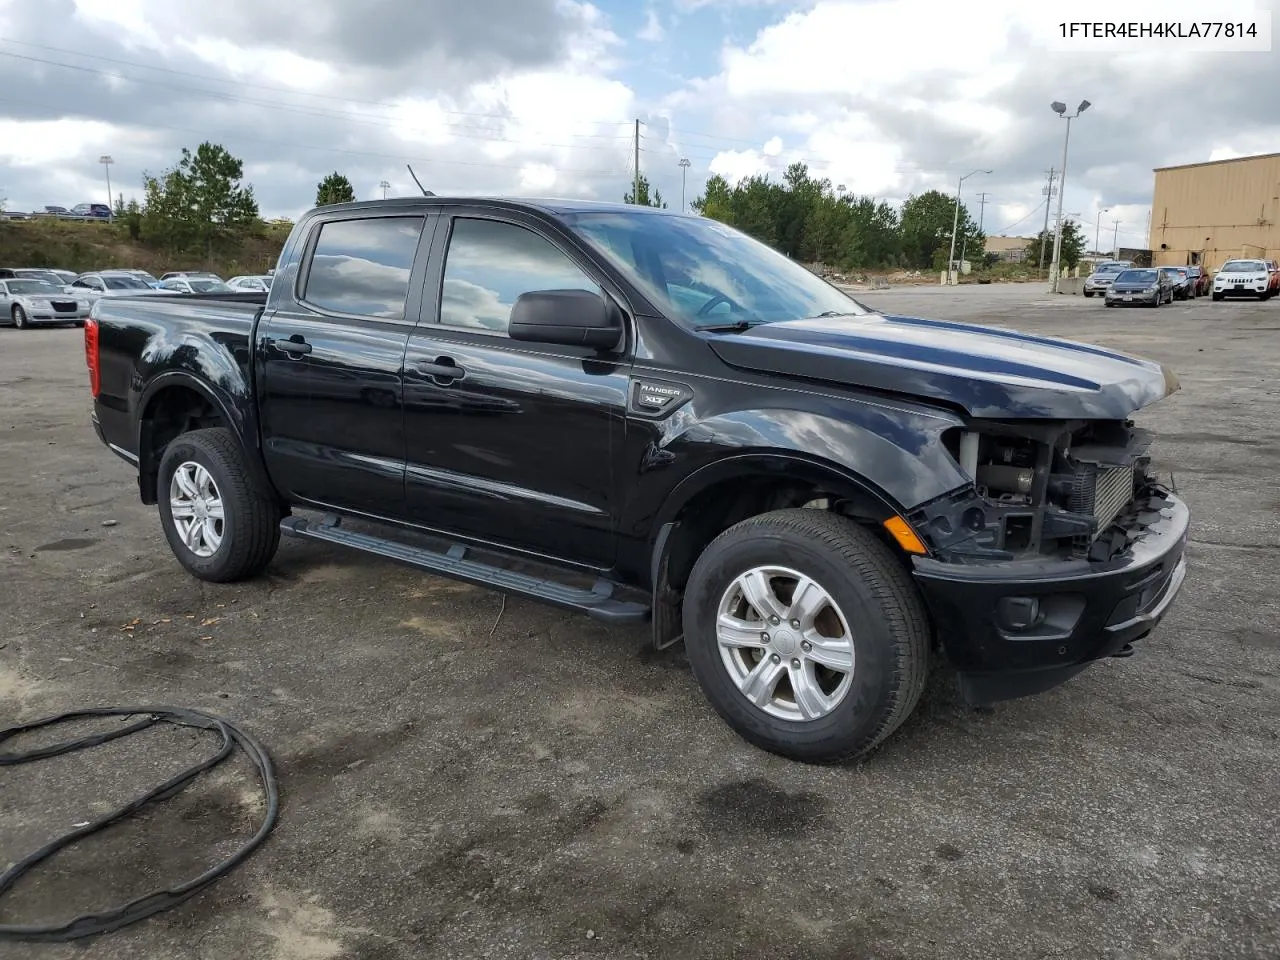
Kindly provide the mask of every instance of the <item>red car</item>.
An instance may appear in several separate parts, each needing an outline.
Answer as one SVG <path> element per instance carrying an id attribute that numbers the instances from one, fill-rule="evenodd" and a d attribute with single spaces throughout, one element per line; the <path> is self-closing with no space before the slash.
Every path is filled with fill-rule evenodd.
<path id="1" fill-rule="evenodd" d="M 1272 297 L 1280 293 L 1280 265 L 1276 260 L 1272 259 L 1263 261 L 1267 266 L 1269 273 L 1269 284 L 1268 289 Z"/>
<path id="2" fill-rule="evenodd" d="M 1201 265 L 1190 265 L 1185 268 L 1193 281 L 1193 291 L 1192 296 L 1197 297 L 1204 296 L 1210 292 L 1211 284 L 1211 276 Z"/>

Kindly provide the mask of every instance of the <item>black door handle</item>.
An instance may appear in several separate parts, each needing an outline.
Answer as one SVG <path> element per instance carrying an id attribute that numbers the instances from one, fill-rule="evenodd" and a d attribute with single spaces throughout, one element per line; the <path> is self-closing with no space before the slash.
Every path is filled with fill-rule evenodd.
<path id="1" fill-rule="evenodd" d="M 448 381 L 460 379 L 465 375 L 465 370 L 453 362 L 450 358 L 442 357 L 433 362 L 421 362 L 416 365 L 415 370 L 422 375 L 431 377 L 437 381 Z"/>
<path id="2" fill-rule="evenodd" d="M 281 340 L 273 340 L 272 345 L 279 351 L 295 356 L 299 356 L 311 353 L 313 349 L 311 345 L 299 337 L 297 339 Z"/>

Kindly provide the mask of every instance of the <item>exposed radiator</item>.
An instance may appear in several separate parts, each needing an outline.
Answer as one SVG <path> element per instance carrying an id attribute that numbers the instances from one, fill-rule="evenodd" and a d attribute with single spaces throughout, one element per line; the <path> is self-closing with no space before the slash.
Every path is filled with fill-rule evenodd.
<path id="1" fill-rule="evenodd" d="M 1074 512 L 1092 515 L 1097 519 L 1097 532 L 1102 533 L 1132 500 L 1135 493 L 1135 473 L 1132 467 L 1101 468 L 1092 466 L 1084 466 L 1075 476 L 1070 502 L 1070 509 Z"/>

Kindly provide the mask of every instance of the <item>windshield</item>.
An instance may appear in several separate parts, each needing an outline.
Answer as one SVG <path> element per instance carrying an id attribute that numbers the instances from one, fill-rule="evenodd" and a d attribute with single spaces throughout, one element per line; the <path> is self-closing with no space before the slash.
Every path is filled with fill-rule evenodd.
<path id="1" fill-rule="evenodd" d="M 1223 267 L 1221 272 L 1230 273 L 1244 273 L 1263 272 L 1267 270 L 1266 266 L 1262 261 L 1252 260 L 1228 261 Z"/>
<path id="2" fill-rule="evenodd" d="M 695 326 L 741 323 L 757 324 L 825 315 L 868 314 L 867 308 L 794 261 L 741 232 L 709 218 L 646 213 L 588 212 L 562 215 L 566 224 L 618 267 L 628 279 L 668 315 Z"/>
<path id="3" fill-rule="evenodd" d="M 15 271 L 15 276 L 23 279 L 55 284 L 60 285 L 64 283 L 58 275 L 50 271 L 20 269 Z"/>
<path id="4" fill-rule="evenodd" d="M 190 279 L 188 283 L 192 291 L 200 293 L 219 292 L 227 292 L 230 288 L 218 280 Z"/>
<path id="5" fill-rule="evenodd" d="M 112 276 L 106 276 L 102 278 L 105 284 L 108 289 L 148 289 L 147 284 L 140 280 L 134 277 Z"/>
<path id="6" fill-rule="evenodd" d="M 1119 274 L 1126 269 L 1124 265 L 1116 264 L 1104 264 L 1097 267 L 1095 273 L 1099 275 Z"/>
<path id="7" fill-rule="evenodd" d="M 1157 270 L 1153 269 L 1142 269 L 1140 270 L 1126 270 L 1116 277 L 1116 283 L 1142 283 L 1149 284 L 1157 282 Z"/>
<path id="8" fill-rule="evenodd" d="M 8 281 L 8 288 L 11 294 L 29 296 L 55 296 L 61 293 L 61 286 L 38 280 L 24 280 Z"/>

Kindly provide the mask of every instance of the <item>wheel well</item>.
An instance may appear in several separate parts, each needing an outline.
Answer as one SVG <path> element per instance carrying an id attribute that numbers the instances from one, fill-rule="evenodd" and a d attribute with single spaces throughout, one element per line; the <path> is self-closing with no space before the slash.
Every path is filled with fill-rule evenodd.
<path id="1" fill-rule="evenodd" d="M 155 504 L 158 468 L 165 449 L 169 443 L 181 434 L 194 430 L 228 425 L 215 405 L 194 388 L 174 385 L 158 391 L 148 402 L 140 421 L 139 446 L 139 460 L 141 499 L 144 504 Z"/>
<path id="2" fill-rule="evenodd" d="M 880 523 L 892 513 L 878 497 L 843 482 L 823 482 L 773 476 L 732 478 L 713 485 L 693 497 L 678 513 L 665 550 L 663 588 L 681 594 L 698 556 L 722 532 L 735 524 L 754 516 L 775 510 L 797 507 L 809 507 L 840 513 L 862 523 L 891 548 L 905 566 L 910 567 L 910 559 Z"/>

